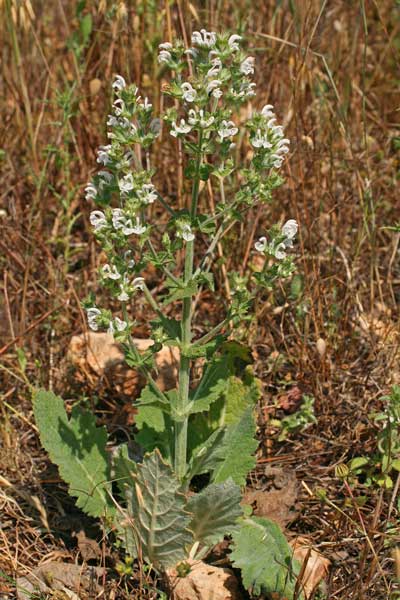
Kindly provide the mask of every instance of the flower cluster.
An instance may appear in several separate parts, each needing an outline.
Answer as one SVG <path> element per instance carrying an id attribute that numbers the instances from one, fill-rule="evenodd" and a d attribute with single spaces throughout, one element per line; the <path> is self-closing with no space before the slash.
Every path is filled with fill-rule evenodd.
<path id="1" fill-rule="evenodd" d="M 97 206 L 90 214 L 90 223 L 106 257 L 99 271 L 100 282 L 114 298 L 122 303 L 124 318 L 112 317 L 110 312 L 99 309 L 92 301 L 86 305 L 89 326 L 94 330 L 105 329 L 123 340 L 129 333 L 126 306 L 137 292 L 143 291 L 154 309 L 155 301 L 151 299 L 143 277 L 143 270 L 149 262 L 166 276 L 164 302 L 185 298 L 204 284 L 212 287 L 212 274 L 198 269 L 179 277 L 177 255 L 182 251 L 194 257 L 193 245 L 198 235 L 210 238 L 211 255 L 218 242 L 214 236 L 223 234 L 226 225 L 237 221 L 247 208 L 270 199 L 272 191 L 282 183 L 279 171 L 289 150 L 289 141 L 278 123 L 271 104 L 267 104 L 261 111 L 250 111 L 251 116 L 244 123 L 239 110 L 240 106 L 251 101 L 255 95 L 255 83 L 251 80 L 255 70 L 255 58 L 242 52 L 242 36 L 214 33 L 202 29 L 193 33 L 189 50 L 181 41 L 160 43 L 158 59 L 162 74 L 169 68 L 174 76 L 163 87 L 164 94 L 174 100 L 161 119 L 153 118 L 153 106 L 146 97 L 142 100 L 136 85 L 128 85 L 122 76 L 117 75 L 112 85 L 114 96 L 111 111 L 107 119 L 107 144 L 99 148 L 96 159 L 101 168 L 85 189 L 86 199 Z M 160 133 L 162 121 L 173 138 L 179 138 L 184 155 L 186 179 L 193 180 L 192 203 L 189 210 L 170 207 L 156 189 L 152 181 L 155 171 L 151 168 L 149 148 Z M 261 237 L 255 245 L 257 250 L 282 262 L 280 270 L 255 277 L 257 284 L 267 286 L 272 278 L 290 271 L 287 250 L 292 247 L 297 228 L 296 221 L 290 220 L 280 230 L 272 228 L 269 238 Z M 233 322 L 247 313 L 252 295 L 245 282 L 239 276 L 232 288 L 235 292 L 230 313 Z M 212 215 L 203 215 L 198 209 L 198 199 L 202 189 L 201 183 L 210 180 L 217 181 L 215 211 Z M 162 231 L 154 245 L 151 238 L 158 225 L 149 222 L 149 207 L 158 201 L 168 209 L 168 221 L 163 220 Z M 249 160 L 244 165 L 240 152 L 233 152 L 238 140 L 247 144 Z"/>
<path id="2" fill-rule="evenodd" d="M 141 262 L 135 259 L 132 243 L 140 255 L 150 229 L 145 220 L 145 210 L 158 199 L 158 194 L 151 180 L 153 173 L 150 169 L 143 169 L 133 149 L 133 144 L 139 144 L 146 149 L 160 132 L 160 121 L 152 118 L 152 106 L 146 97 L 142 102 L 135 85 L 128 86 L 123 76 L 117 75 L 112 85 L 115 95 L 112 111 L 107 120 L 109 145 L 99 147 L 96 160 L 102 167 L 85 189 L 87 200 L 94 202 L 100 207 L 90 213 L 90 223 L 109 261 L 100 268 L 100 281 L 111 293 L 115 298 L 124 303 L 128 302 L 137 291 L 144 289 L 144 279 L 140 276 Z M 108 312 L 90 305 L 87 309 L 89 326 L 94 330 L 105 327 L 109 332 L 123 337 L 123 333 L 127 333 L 127 323 L 116 317 L 112 319 Z"/>
<path id="3" fill-rule="evenodd" d="M 286 250 L 293 247 L 293 242 L 298 230 L 298 223 L 293 219 L 289 219 L 283 226 L 280 232 L 273 231 L 269 244 L 265 236 L 259 238 L 259 239 L 254 246 L 257 251 L 266 255 L 270 255 L 278 260 L 282 260 L 286 258 L 287 254 Z"/>

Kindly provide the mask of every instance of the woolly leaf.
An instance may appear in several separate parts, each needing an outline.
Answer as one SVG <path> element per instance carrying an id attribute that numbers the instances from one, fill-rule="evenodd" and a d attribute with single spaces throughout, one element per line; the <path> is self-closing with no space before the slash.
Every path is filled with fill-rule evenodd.
<path id="1" fill-rule="evenodd" d="M 187 528 L 190 522 L 190 514 L 185 511 L 186 498 L 181 491 L 181 487 L 170 466 L 163 461 L 160 452 L 156 449 L 153 453 L 145 455 L 143 463 L 137 465 L 137 473 L 133 475 L 133 484 L 127 491 L 128 497 L 128 515 L 127 524 L 134 528 L 134 534 L 131 539 L 136 541 L 136 552 L 132 555 L 141 555 L 148 562 L 152 564 L 157 568 L 166 568 L 174 565 L 187 556 L 186 547 L 193 544 L 193 536 Z"/>
<path id="2" fill-rule="evenodd" d="M 243 485 L 246 483 L 246 477 L 249 471 L 255 466 L 256 460 L 253 455 L 258 446 L 258 442 L 255 438 L 255 423 L 253 415 L 253 407 L 249 407 L 242 415 L 239 421 L 229 427 L 226 431 L 218 453 L 220 460 L 212 476 L 212 482 L 219 483 L 225 481 L 231 477 L 236 484 Z"/>
<path id="3" fill-rule="evenodd" d="M 194 540 L 208 546 L 214 545 L 221 541 L 225 535 L 229 535 L 238 529 L 237 519 L 242 515 L 243 511 L 240 505 L 241 499 L 240 487 L 230 479 L 220 484 L 210 484 L 199 493 L 190 498 L 187 505 L 187 510 L 194 515 L 189 526 L 194 536 Z"/>
<path id="4" fill-rule="evenodd" d="M 35 393 L 33 403 L 35 419 L 39 429 L 41 442 L 49 454 L 51 460 L 58 466 L 61 477 L 69 484 L 69 494 L 77 498 L 76 505 L 89 515 L 94 517 L 114 514 L 115 508 L 110 496 L 111 488 L 111 481 L 110 469 L 106 451 L 107 434 L 105 427 L 96 427 L 95 417 L 90 413 L 81 411 L 78 407 L 74 407 L 70 419 L 68 419 L 63 400 L 51 392 L 40 390 Z"/>
<path id="5" fill-rule="evenodd" d="M 243 519 L 239 530 L 233 533 L 233 550 L 230 557 L 234 566 L 241 569 L 242 579 L 244 586 L 253 595 L 279 593 L 281 597 L 293 600 L 295 594 L 297 575 L 299 571 L 298 565 L 292 558 L 293 552 L 278 525 L 272 521 L 262 518 L 253 517 Z M 296 598 L 304 598 L 299 593 Z"/>

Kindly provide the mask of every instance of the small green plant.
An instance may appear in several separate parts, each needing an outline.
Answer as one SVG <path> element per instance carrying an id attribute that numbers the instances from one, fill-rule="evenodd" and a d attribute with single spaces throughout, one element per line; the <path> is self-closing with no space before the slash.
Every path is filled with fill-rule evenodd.
<path id="1" fill-rule="evenodd" d="M 96 305 L 93 296 L 84 302 L 89 325 L 94 331 L 107 330 L 123 346 L 127 363 L 144 374 L 148 382 L 137 401 L 136 438 L 145 453 L 141 463 L 131 459 L 127 445 L 119 446 L 111 456 L 106 450 L 106 429 L 96 427 L 95 416 L 74 406 L 69 419 L 62 399 L 42 390 L 35 395 L 34 410 L 42 441 L 80 508 L 90 515 L 103 518 L 104 523 L 120 540 L 129 556 L 142 559 L 160 572 L 189 558 L 200 558 L 225 536 L 232 536 L 232 563 L 242 570 L 244 585 L 255 594 L 277 592 L 293 598 L 296 587 L 296 568 L 289 545 L 277 526 L 268 520 L 242 515 L 241 488 L 255 463 L 256 431 L 254 408 L 260 394 L 258 382 L 252 373 L 248 350 L 232 338 L 239 327 L 251 317 L 253 300 L 260 288 L 271 289 L 275 283 L 293 273 L 293 259 L 288 253 L 297 232 L 297 223 L 291 219 L 281 227 L 275 225 L 256 241 L 254 250 L 265 258 L 262 270 L 245 278 L 232 271 L 230 286 L 232 292 L 223 321 L 199 338 L 194 340 L 194 299 L 204 287 L 215 290 L 212 270 L 214 251 L 228 229 L 245 218 L 250 208 L 267 202 L 282 180 L 279 174 L 289 143 L 269 104 L 241 123 L 240 107 L 255 97 L 255 85 L 251 80 L 255 61 L 240 50 L 241 37 L 203 31 L 193 33 L 191 49 L 186 50 L 182 42 L 160 44 L 159 62 L 162 69 L 174 74 L 163 93 L 172 100 L 161 120 L 155 117 L 148 99 L 140 99 L 136 85 L 127 85 L 123 76 L 117 76 L 113 84 L 115 95 L 112 114 L 108 116 L 109 144 L 100 148 L 97 160 L 103 167 L 86 187 L 86 198 L 98 205 L 89 218 L 107 261 L 100 269 L 99 280 L 122 310 L 118 315 Z M 171 199 L 163 198 L 152 182 L 151 147 L 163 125 L 180 146 L 184 157 L 185 189 L 190 189 L 188 208 L 179 210 Z M 130 303 L 137 294 L 142 294 L 154 316 L 151 325 L 153 344 L 145 354 L 138 351 L 130 333 L 135 323 Z M 176 388 L 162 392 L 154 379 L 154 356 L 164 345 L 179 348 L 180 361 Z M 148 287 L 143 271 L 149 263 L 163 276 L 163 288 L 156 293 Z M 235 149 L 240 127 L 252 151 L 245 165 Z M 205 474 L 209 484 L 196 493 L 188 494 L 194 477 Z M 214 212 L 205 211 L 208 185 L 212 186 L 217 200 Z M 194 380 L 192 366 L 200 359 L 203 366 L 200 381 Z M 170 317 L 170 306 L 181 305 L 181 319 Z M 194 244 L 206 249 L 199 259 Z M 112 481 L 119 487 L 117 497 L 113 492 Z M 130 565 L 120 567 L 126 573 Z"/>
<path id="2" fill-rule="evenodd" d="M 307 395 L 303 395 L 301 404 L 298 410 L 293 413 L 282 418 L 273 420 L 272 423 L 277 425 L 281 431 L 277 440 L 281 441 L 285 440 L 289 434 L 306 429 L 310 425 L 317 423 L 314 410 L 314 404 L 315 400 L 313 396 Z"/>
<path id="3" fill-rule="evenodd" d="M 400 385 L 394 385 L 389 396 L 382 397 L 382 401 L 385 402 L 385 408 L 382 412 L 371 415 L 379 430 L 377 437 L 377 450 L 373 456 L 362 456 L 354 457 L 347 465 L 349 477 L 357 478 L 361 475 L 365 476 L 364 485 L 369 486 L 373 484 L 389 489 L 393 488 L 393 471 L 400 472 L 400 435 L 399 431 L 400 415 Z"/>

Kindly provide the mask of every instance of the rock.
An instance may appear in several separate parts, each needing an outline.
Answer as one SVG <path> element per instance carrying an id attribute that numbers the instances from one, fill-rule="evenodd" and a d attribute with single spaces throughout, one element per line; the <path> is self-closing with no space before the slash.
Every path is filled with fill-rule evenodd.
<path id="1" fill-rule="evenodd" d="M 191 568 L 190 572 L 184 577 L 178 577 L 176 569 L 168 569 L 166 575 L 171 594 L 171 600 L 242 600 L 242 596 L 239 590 L 238 582 L 235 576 L 231 570 L 226 568 L 220 568 L 206 564 L 202 561 L 187 560 Z"/>
<path id="2" fill-rule="evenodd" d="M 302 575 L 301 581 L 306 599 L 311 597 L 321 582 L 328 574 L 330 563 L 329 559 L 322 556 L 319 552 L 312 548 L 310 541 L 303 537 L 299 537 L 289 542 L 294 551 L 294 558 L 300 563 Z"/>
<path id="3" fill-rule="evenodd" d="M 122 349 L 110 333 L 89 332 L 85 334 L 73 336 L 70 342 L 67 356 L 69 361 L 84 374 L 87 379 L 92 380 L 99 377 L 111 377 L 118 391 L 131 395 L 141 387 L 144 382 L 136 371 L 126 365 Z M 175 387 L 178 373 L 177 366 L 180 354 L 176 348 L 163 347 L 155 356 L 155 360 L 158 373 L 156 380 L 161 390 L 167 390 Z M 140 352 L 147 350 L 154 342 L 150 339 L 133 338 L 133 340 Z"/>

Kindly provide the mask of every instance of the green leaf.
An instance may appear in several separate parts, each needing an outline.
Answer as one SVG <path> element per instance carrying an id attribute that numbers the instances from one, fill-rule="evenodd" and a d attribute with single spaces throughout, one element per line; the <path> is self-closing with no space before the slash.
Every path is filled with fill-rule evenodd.
<path id="1" fill-rule="evenodd" d="M 354 457 L 348 464 L 349 469 L 354 472 L 369 464 L 369 459 L 365 457 Z"/>
<path id="2" fill-rule="evenodd" d="M 136 413 L 135 420 L 136 426 L 140 429 L 145 425 L 152 428 L 155 432 L 161 432 L 165 430 L 165 413 L 160 407 L 155 404 L 146 404 L 144 405 L 139 405 L 137 415 Z"/>
<path id="3" fill-rule="evenodd" d="M 226 357 L 219 357 L 210 363 L 207 367 L 199 384 L 195 391 L 191 395 L 191 401 L 192 403 L 190 411 L 192 413 L 207 411 L 212 403 L 216 401 L 227 387 L 229 372 Z"/>
<path id="4" fill-rule="evenodd" d="M 164 332 L 169 338 L 164 343 L 168 342 L 168 340 L 171 340 L 178 342 L 181 340 L 182 334 L 181 326 L 181 322 L 177 320 L 172 318 L 168 318 L 162 315 L 159 315 L 159 319 L 151 322 L 154 330 L 157 326 L 161 326 Z"/>
<path id="5" fill-rule="evenodd" d="M 234 375 L 229 378 L 226 383 L 223 395 L 218 401 L 214 403 L 210 411 L 210 420 L 213 425 L 219 427 L 236 423 L 240 418 L 243 413 L 249 406 L 253 407 L 260 397 L 260 389 L 259 382 L 254 376 L 251 371 L 251 367 L 247 367 L 244 373 L 244 380 Z"/>
<path id="6" fill-rule="evenodd" d="M 195 476 L 213 471 L 221 462 L 221 458 L 220 456 L 222 444 L 225 434 L 225 429 L 218 429 L 212 433 L 204 443 L 198 446 L 193 450 L 188 469 L 188 478 L 189 480 Z"/>
<path id="7" fill-rule="evenodd" d="M 187 528 L 190 522 L 190 514 L 185 511 L 185 497 L 181 491 L 181 487 L 170 466 L 164 462 L 157 448 L 154 452 L 145 456 L 142 464 L 137 466 L 137 473 L 133 476 L 134 484 L 129 488 L 130 500 L 128 504 L 128 511 L 129 521 L 134 528 L 136 541 L 136 555 L 142 555 L 145 560 L 157 568 L 166 568 L 174 565 L 187 556 L 187 547 L 193 544 L 193 536 Z"/>
<path id="8" fill-rule="evenodd" d="M 400 473 L 400 459 L 396 459 L 391 462 L 391 467 L 397 471 L 399 471 Z"/>
<path id="9" fill-rule="evenodd" d="M 249 471 L 255 466 L 256 460 L 253 455 L 257 448 L 258 443 L 255 437 L 255 431 L 256 429 L 253 414 L 253 407 L 249 407 L 243 414 L 240 420 L 227 429 L 220 447 L 219 452 L 220 461 L 213 473 L 212 478 L 212 482 L 219 483 L 225 481 L 231 477 L 236 484 L 243 485 L 246 483 L 246 477 Z"/>
<path id="10" fill-rule="evenodd" d="M 242 515 L 243 511 L 240 505 L 241 499 L 241 492 L 239 487 L 231 479 L 219 484 L 211 484 L 204 488 L 200 493 L 196 494 L 190 498 L 187 504 L 187 510 L 194 515 L 189 526 L 194 536 L 194 540 L 208 546 L 214 545 L 221 541 L 225 535 L 230 535 L 238 529 L 237 520 Z"/>
<path id="11" fill-rule="evenodd" d="M 168 407 L 168 403 L 166 397 L 164 400 L 164 396 L 160 394 L 156 394 L 148 384 L 143 389 L 140 396 L 137 401 L 138 406 L 142 406 L 152 404 L 158 406 L 159 408 L 163 407 L 163 409 L 167 411 Z"/>
<path id="12" fill-rule="evenodd" d="M 181 287 L 177 287 L 173 288 L 171 286 L 171 294 L 163 301 L 163 305 L 166 306 L 171 303 L 177 300 L 181 300 L 190 297 L 194 296 L 198 290 L 196 281 L 192 279 L 185 285 Z"/>
<path id="13" fill-rule="evenodd" d="M 69 486 L 69 493 L 76 498 L 76 505 L 89 515 L 94 517 L 114 514 L 115 508 L 110 496 L 111 490 L 111 479 L 110 468 L 106 451 L 107 433 L 104 427 L 96 427 L 95 417 L 90 413 L 81 411 L 78 407 L 74 407 L 69 421 L 62 399 L 51 392 L 40 390 L 34 394 L 33 404 L 35 419 L 39 429 L 41 442 L 52 460 L 58 467 L 61 476 Z"/>
<path id="14" fill-rule="evenodd" d="M 296 588 L 296 581 L 299 568 L 292 558 L 293 553 L 278 525 L 269 519 L 253 517 L 243 519 L 239 531 L 233 533 L 233 550 L 230 557 L 235 567 L 241 569 L 243 585 L 252 595 L 257 596 L 264 594 L 279 593 L 285 598 L 293 600 Z M 297 595 L 296 598 L 302 598 L 302 595 Z"/>

